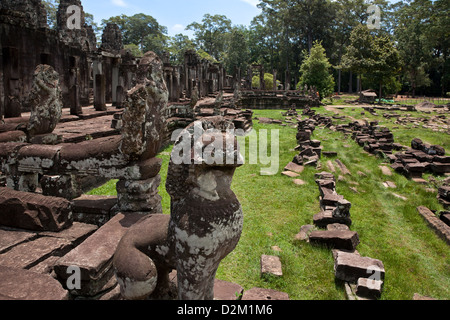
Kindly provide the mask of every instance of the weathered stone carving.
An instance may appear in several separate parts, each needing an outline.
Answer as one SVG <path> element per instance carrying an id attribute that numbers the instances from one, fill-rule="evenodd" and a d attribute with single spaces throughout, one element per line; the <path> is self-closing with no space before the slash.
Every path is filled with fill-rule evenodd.
<path id="1" fill-rule="evenodd" d="M 119 51 L 123 49 L 122 36 L 121 32 L 117 24 L 109 23 L 108 23 L 103 31 L 102 38 L 102 43 L 101 48 L 102 50 L 119 52 Z"/>
<path id="2" fill-rule="evenodd" d="M 119 245 L 114 258 L 114 264 L 116 275 L 120 284 L 123 297 L 127 299 L 167 299 L 170 292 L 168 274 L 173 268 L 177 270 L 178 298 L 184 300 L 209 300 L 215 298 L 213 293 L 215 275 L 220 262 L 236 247 L 241 235 L 243 224 L 243 212 L 240 204 L 230 187 L 235 169 L 242 163 L 236 137 L 226 130 L 234 126 L 220 117 L 211 117 L 196 122 L 187 127 L 179 136 L 174 147 L 167 177 L 166 188 L 171 197 L 171 216 L 160 214 L 147 216 L 130 229 Z M 210 153 L 216 159 L 213 163 L 208 160 L 207 150 L 214 144 L 216 149 Z M 188 150 L 187 161 L 180 162 L 180 149 Z M 233 159 L 233 161 L 219 161 L 221 159 Z M 221 148 L 227 140 L 227 148 Z M 202 151 L 197 153 L 194 149 Z"/>
<path id="3" fill-rule="evenodd" d="M 160 148 L 165 129 L 165 115 L 167 111 L 168 96 L 168 92 L 162 71 L 162 62 L 158 56 L 152 52 L 147 52 L 142 59 L 137 71 L 138 82 L 136 86 L 128 92 L 127 98 L 124 104 L 125 108 L 122 117 L 123 124 L 121 132 L 122 138 L 120 149 L 122 153 L 144 160 L 155 156 Z"/>
<path id="4" fill-rule="evenodd" d="M 62 113 L 62 95 L 59 83 L 59 75 L 51 66 L 45 65 L 38 65 L 35 71 L 32 89 L 27 99 L 26 104 L 30 106 L 31 110 L 31 114 L 29 122 L 27 126 L 27 131 L 30 136 L 49 133 L 53 132 L 61 117 Z"/>

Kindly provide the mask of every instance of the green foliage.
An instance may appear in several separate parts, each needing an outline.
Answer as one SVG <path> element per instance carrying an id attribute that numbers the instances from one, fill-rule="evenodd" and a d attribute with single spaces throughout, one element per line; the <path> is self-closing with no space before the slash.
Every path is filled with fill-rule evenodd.
<path id="1" fill-rule="evenodd" d="M 222 61 L 224 52 L 227 34 L 231 28 L 231 21 L 225 15 L 215 15 L 205 14 L 201 23 L 195 22 L 188 25 L 186 29 L 189 30 L 193 30 L 195 35 L 198 48 L 201 49 L 218 61 Z"/>
<path id="2" fill-rule="evenodd" d="M 319 42 L 315 42 L 310 52 L 301 66 L 300 71 L 301 76 L 297 88 L 307 85 L 308 87 L 313 86 L 317 88 L 321 98 L 327 97 L 333 93 L 335 84 L 333 76 L 330 72 L 331 65 L 326 57 L 325 50 Z"/>
<path id="3" fill-rule="evenodd" d="M 117 16 L 102 20 L 102 24 L 104 27 L 108 23 L 114 23 L 118 25 L 122 33 L 123 43 L 125 45 L 133 44 L 138 46 L 141 52 L 152 51 L 158 54 L 162 54 L 167 48 L 168 37 L 166 36 L 167 32 L 167 28 L 159 24 L 156 19 L 149 15 L 140 13 L 132 16 L 123 15 Z"/>
<path id="4" fill-rule="evenodd" d="M 273 88 L 273 75 L 269 73 L 265 73 L 264 76 L 265 89 L 268 90 L 275 90 L 278 88 Z M 255 75 L 252 79 L 252 88 L 256 88 L 255 89 L 259 88 L 260 84 L 260 77 L 259 75 Z M 277 87 L 280 83 L 281 82 L 277 80 Z"/>

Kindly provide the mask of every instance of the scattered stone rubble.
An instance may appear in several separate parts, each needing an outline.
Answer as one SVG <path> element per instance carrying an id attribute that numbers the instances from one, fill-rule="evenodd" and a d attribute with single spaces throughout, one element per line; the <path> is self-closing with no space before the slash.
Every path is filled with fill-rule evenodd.
<path id="1" fill-rule="evenodd" d="M 307 241 L 313 244 L 322 245 L 331 248 L 335 262 L 334 270 L 336 278 L 346 282 L 345 286 L 350 288 L 347 293 L 350 299 L 379 299 L 381 296 L 385 272 L 383 264 L 380 260 L 360 256 L 356 249 L 360 242 L 358 233 L 350 230 L 351 222 L 350 215 L 351 203 L 336 192 L 336 182 L 333 174 L 326 172 L 316 173 L 316 182 L 319 188 L 321 212 L 313 216 L 314 225 L 310 225 L 302 226 L 300 232 L 296 237 L 296 240 Z"/>

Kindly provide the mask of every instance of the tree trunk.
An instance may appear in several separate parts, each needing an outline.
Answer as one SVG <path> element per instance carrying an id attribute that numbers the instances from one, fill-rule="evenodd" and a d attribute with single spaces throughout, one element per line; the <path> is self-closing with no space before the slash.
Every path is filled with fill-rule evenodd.
<path id="1" fill-rule="evenodd" d="M 353 93 L 353 75 L 351 70 L 350 69 L 349 84 L 349 93 Z"/>
<path id="2" fill-rule="evenodd" d="M 382 96 L 382 83 L 380 80 L 379 89 L 379 100 L 381 100 Z"/>
<path id="3" fill-rule="evenodd" d="M 340 95 L 341 91 L 341 71 L 339 68 L 338 73 L 338 95 Z"/>

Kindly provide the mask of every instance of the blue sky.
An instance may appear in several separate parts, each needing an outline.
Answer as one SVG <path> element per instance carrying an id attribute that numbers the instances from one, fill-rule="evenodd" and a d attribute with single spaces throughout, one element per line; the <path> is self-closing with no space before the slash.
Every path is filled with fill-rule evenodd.
<path id="1" fill-rule="evenodd" d="M 226 16 L 231 20 L 233 25 L 238 25 L 240 24 L 248 26 L 253 18 L 261 12 L 256 6 L 260 0 L 82 0 L 84 11 L 93 14 L 96 22 L 100 25 L 102 19 L 106 19 L 110 17 L 125 14 L 129 16 L 139 13 L 147 14 L 152 16 L 157 20 L 159 24 L 167 27 L 169 37 L 179 33 L 183 33 L 191 36 L 193 32 L 184 30 L 187 25 L 193 22 L 200 22 L 205 14 L 221 14 Z"/>

